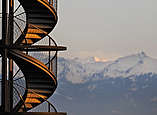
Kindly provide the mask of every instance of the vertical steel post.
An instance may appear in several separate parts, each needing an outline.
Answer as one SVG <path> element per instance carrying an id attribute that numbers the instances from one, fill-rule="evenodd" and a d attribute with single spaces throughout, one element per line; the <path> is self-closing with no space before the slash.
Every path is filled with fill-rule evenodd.
<path id="1" fill-rule="evenodd" d="M 56 69 L 56 78 L 57 76 L 57 60 L 58 62 L 57 58 L 58 60 L 57 55 L 58 52 L 56 50 L 56 67 L 55 65 Z"/>
<path id="2" fill-rule="evenodd" d="M 9 103 L 8 98 L 9 98 L 8 95 L 8 88 L 7 73 L 7 50 L 5 47 L 2 52 L 2 112 L 9 112 L 8 101 Z M 8 23 L 7 14 L 8 4 L 8 0 L 2 0 L 2 23 L 3 21 L 2 26 L 2 40 L 4 47 L 8 45 L 8 38 L 7 40 L 8 36 Z"/>
<path id="3" fill-rule="evenodd" d="M 52 111 L 50 109 L 50 103 L 48 103 L 48 112 Z"/>
<path id="4" fill-rule="evenodd" d="M 9 25 L 8 26 L 9 36 L 8 40 L 9 38 L 9 46 L 12 46 L 13 44 L 14 30 L 13 24 L 14 12 L 14 0 L 9 0 Z M 10 98 L 9 102 L 10 100 L 9 107 L 11 112 L 13 109 L 13 60 L 9 58 L 9 97 L 10 95 L 9 100 Z"/>
<path id="5" fill-rule="evenodd" d="M 51 68 L 52 70 L 51 61 L 51 52 L 49 50 L 49 70 L 52 71 Z M 49 36 L 49 46 L 51 46 L 51 41 Z"/>
<path id="6" fill-rule="evenodd" d="M 2 54 L 2 112 L 11 112 L 13 107 L 13 82 L 13 60 L 11 59 L 9 59 L 9 64 L 7 58 L 8 53 L 8 49 L 7 48 L 13 44 L 13 9 L 14 11 L 13 7 L 14 3 L 13 0 L 9 0 L 9 8 L 8 5 L 8 0 L 3 0 L 2 3 L 2 34 L 2 40 L 4 47 Z M 8 18 L 8 7 L 9 9 L 9 21 Z M 9 67 L 9 69 L 7 72 L 7 68 Z"/>

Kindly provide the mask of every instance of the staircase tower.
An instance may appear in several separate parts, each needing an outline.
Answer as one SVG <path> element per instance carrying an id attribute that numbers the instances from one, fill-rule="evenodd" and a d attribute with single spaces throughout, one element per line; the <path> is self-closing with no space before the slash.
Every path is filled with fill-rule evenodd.
<path id="1" fill-rule="evenodd" d="M 35 108 L 41 104 L 47 104 L 47 110 L 49 113 L 52 109 L 56 113 L 57 111 L 51 102 L 47 101 L 49 97 L 52 96 L 57 87 L 57 55 L 58 51 L 66 50 L 66 47 L 56 45 L 57 44 L 51 36 L 50 32 L 52 31 L 57 23 L 58 18 L 57 13 L 57 0 L 1 0 L 2 7 L 0 17 L 1 17 L 2 27 L 1 26 L 2 34 L 0 40 L 0 59 L 2 67 L 1 74 L 2 72 L 1 87 L 1 104 L 0 108 L 1 112 L 26 112 L 35 110 Z"/>

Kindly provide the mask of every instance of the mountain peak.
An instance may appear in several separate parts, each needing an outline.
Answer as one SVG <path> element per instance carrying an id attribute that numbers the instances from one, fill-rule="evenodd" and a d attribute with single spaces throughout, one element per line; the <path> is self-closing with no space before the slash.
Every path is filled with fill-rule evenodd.
<path id="1" fill-rule="evenodd" d="M 118 59 L 106 67 L 105 69 L 106 71 L 107 69 L 107 73 L 105 70 L 104 74 L 104 75 L 108 76 L 117 77 L 121 76 L 126 77 L 133 75 L 138 75 L 148 73 L 156 73 L 157 69 L 156 64 L 157 64 L 157 60 L 152 58 L 148 56 L 142 51 L 143 52 L 141 52 L 137 54 L 130 55 L 128 56 L 122 57 Z"/>
<path id="2" fill-rule="evenodd" d="M 146 53 L 143 51 L 139 53 L 138 56 L 142 58 L 147 57 Z"/>

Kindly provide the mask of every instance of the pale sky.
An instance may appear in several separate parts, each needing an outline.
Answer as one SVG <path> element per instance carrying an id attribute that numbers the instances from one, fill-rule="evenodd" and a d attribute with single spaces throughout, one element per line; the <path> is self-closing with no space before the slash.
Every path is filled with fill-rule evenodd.
<path id="1" fill-rule="evenodd" d="M 157 0 L 58 0 L 58 4 L 59 8 L 58 9 L 59 21 L 53 33 L 54 38 L 59 45 L 65 45 L 69 49 L 65 52 L 58 53 L 61 55 L 59 56 L 72 57 L 85 57 L 94 56 L 105 59 L 110 60 L 115 59 L 121 56 L 125 56 L 143 51 L 149 56 L 157 58 L 157 50 L 156 52 L 157 46 Z"/>
<path id="2" fill-rule="evenodd" d="M 157 50 L 156 52 L 157 46 L 157 0 L 59 0 L 59 6 L 58 10 L 59 16 L 59 20 L 58 24 L 55 29 L 54 34 L 56 40 L 58 44 L 62 44 L 67 45 L 68 49 L 65 53 L 61 52 L 60 55 L 68 57 L 77 57 L 77 56 L 81 57 L 96 56 L 100 58 L 104 58 L 108 60 L 116 59 L 117 57 L 124 56 L 136 53 L 143 51 L 149 56 L 157 58 Z"/>

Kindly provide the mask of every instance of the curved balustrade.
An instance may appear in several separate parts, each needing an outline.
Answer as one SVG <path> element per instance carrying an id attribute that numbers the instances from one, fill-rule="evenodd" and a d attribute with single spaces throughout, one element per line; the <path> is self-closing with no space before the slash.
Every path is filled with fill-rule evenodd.
<path id="1" fill-rule="evenodd" d="M 54 8 L 57 13 L 57 0 L 41 0 L 47 3 L 49 5 Z"/>
<path id="2" fill-rule="evenodd" d="M 49 34 L 54 28 L 57 22 L 57 0 L 19 0 L 14 11 L 14 38 L 13 43 L 9 46 L 4 46 L 0 40 L 0 48 L 9 50 L 7 55 L 9 59 L 13 59 L 14 63 L 14 69 L 13 81 L 8 81 L 13 84 L 13 112 L 25 112 L 31 110 L 41 104 L 45 102 L 48 104 L 48 112 L 52 107 L 55 112 L 57 111 L 53 105 L 47 100 L 54 92 L 57 87 L 57 52 L 59 51 L 66 50 L 66 47 L 58 46 L 54 40 Z"/>

